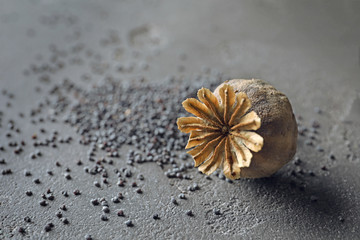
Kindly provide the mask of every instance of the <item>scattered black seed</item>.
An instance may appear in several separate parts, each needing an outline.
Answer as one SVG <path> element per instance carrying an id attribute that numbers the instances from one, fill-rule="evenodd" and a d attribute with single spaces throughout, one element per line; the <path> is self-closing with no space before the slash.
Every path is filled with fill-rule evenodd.
<path id="1" fill-rule="evenodd" d="M 67 191 L 62 191 L 63 196 L 65 197 L 69 197 L 69 195 Z"/>
<path id="2" fill-rule="evenodd" d="M 305 141 L 305 144 L 309 146 L 313 146 L 314 145 L 312 141 L 308 139 L 308 140 Z"/>
<path id="3" fill-rule="evenodd" d="M 30 223 L 31 221 L 30 217 L 26 216 L 24 219 L 25 222 Z"/>
<path id="4" fill-rule="evenodd" d="M 37 178 L 32 181 L 36 184 L 40 184 L 41 183 L 40 179 Z"/>
<path id="5" fill-rule="evenodd" d="M 27 170 L 24 170 L 24 175 L 27 176 L 32 176 L 31 172 Z"/>
<path id="6" fill-rule="evenodd" d="M 94 206 L 99 205 L 99 203 L 98 199 L 91 199 L 92 206 L 93 204 Z"/>
<path id="7" fill-rule="evenodd" d="M 317 146 L 316 149 L 318 152 L 324 152 L 324 150 L 321 146 Z"/>
<path id="8" fill-rule="evenodd" d="M 32 191 L 27 191 L 25 192 L 27 196 L 32 196 L 33 195 Z"/>
<path id="9" fill-rule="evenodd" d="M 314 120 L 312 123 L 312 127 L 315 128 L 320 128 L 320 123 L 318 121 Z"/>
<path id="10" fill-rule="evenodd" d="M 55 199 L 54 195 L 51 194 L 47 196 L 47 199 L 51 201 L 53 201 Z"/>
<path id="11" fill-rule="evenodd" d="M 178 205 L 177 200 L 173 197 L 172 196 L 171 201 L 172 203 L 176 205 Z"/>
<path id="12" fill-rule="evenodd" d="M 24 150 L 20 147 L 17 147 L 14 151 L 15 154 L 19 154 Z"/>
<path id="13" fill-rule="evenodd" d="M 69 173 L 65 173 L 64 176 L 67 180 L 71 180 L 72 178 L 70 174 Z"/>
<path id="14" fill-rule="evenodd" d="M 128 168 L 125 172 L 125 177 L 131 178 L 130 177 L 132 176 L 132 173 Z"/>
<path id="15" fill-rule="evenodd" d="M 38 203 L 42 206 L 46 206 L 49 204 L 44 200 L 43 200 Z"/>
<path id="16" fill-rule="evenodd" d="M 2 171 L 2 175 L 7 175 L 12 174 L 12 170 L 10 169 L 5 169 L 3 170 Z"/>
<path id="17" fill-rule="evenodd" d="M 101 218 L 102 221 L 108 221 L 108 217 L 106 215 L 102 215 Z"/>
<path id="18" fill-rule="evenodd" d="M 300 165 L 302 162 L 300 158 L 296 157 L 294 163 L 296 165 Z"/>
<path id="19" fill-rule="evenodd" d="M 105 213 L 109 213 L 110 211 L 109 207 L 107 206 L 103 206 L 102 211 Z"/>
<path id="20" fill-rule="evenodd" d="M 63 214 L 62 216 L 62 212 L 58 211 L 58 213 L 57 211 L 55 215 L 59 218 L 62 218 Z"/>
<path id="21" fill-rule="evenodd" d="M 12 141 L 8 143 L 8 146 L 11 147 L 15 147 L 19 144 L 16 143 L 18 142 Z"/>
<path id="22" fill-rule="evenodd" d="M 193 216 L 193 212 L 191 210 L 187 210 L 186 213 L 186 215 L 191 216 Z"/>
<path id="23" fill-rule="evenodd" d="M 117 183 L 118 186 L 120 187 L 124 187 L 125 185 L 124 181 L 123 180 L 119 180 Z"/>
<path id="24" fill-rule="evenodd" d="M 220 215 L 221 214 L 220 209 L 215 208 L 214 207 L 213 212 L 215 215 Z"/>
<path id="25" fill-rule="evenodd" d="M 67 211 L 67 209 L 66 205 L 63 205 L 59 208 L 62 209 L 60 210 Z"/>
<path id="26" fill-rule="evenodd" d="M 99 189 L 101 187 L 100 183 L 98 181 L 94 181 L 94 186 L 98 187 Z"/>
<path id="27" fill-rule="evenodd" d="M 317 197 L 313 195 L 310 196 L 310 201 L 313 202 L 317 202 L 318 201 L 318 197 Z"/>
<path id="28" fill-rule="evenodd" d="M 153 219 L 157 220 L 161 219 L 160 218 L 158 214 L 154 214 L 153 217 Z"/>
<path id="29" fill-rule="evenodd" d="M 78 160 L 77 163 L 78 166 L 82 165 L 82 161 L 80 160 Z"/>
<path id="30" fill-rule="evenodd" d="M 303 169 L 302 169 L 299 167 L 297 167 L 296 170 L 297 173 L 303 175 L 304 173 Z"/>
<path id="31" fill-rule="evenodd" d="M 118 210 L 117 215 L 121 217 L 122 217 L 126 216 L 124 215 L 124 211 L 122 210 Z"/>
<path id="32" fill-rule="evenodd" d="M 137 193 L 142 194 L 143 192 L 141 188 L 138 188 L 136 191 Z"/>
<path id="33" fill-rule="evenodd" d="M 88 234 L 86 235 L 85 236 L 85 240 L 93 240 L 92 236 Z"/>
<path id="34" fill-rule="evenodd" d="M 126 226 L 131 227 L 133 226 L 133 222 L 130 220 L 126 220 L 128 221 L 125 221 Z"/>
<path id="35" fill-rule="evenodd" d="M 341 223 L 342 223 L 346 220 L 341 216 L 339 216 L 338 218 Z"/>
<path id="36" fill-rule="evenodd" d="M 179 198 L 182 199 L 186 199 L 186 198 L 185 194 L 181 193 L 180 195 L 179 193 Z"/>
<path id="37" fill-rule="evenodd" d="M 121 200 L 117 197 L 113 197 L 112 200 L 113 203 L 119 203 L 120 201 Z"/>
<path id="38" fill-rule="evenodd" d="M 18 230 L 19 233 L 24 234 L 26 233 L 25 229 L 23 227 L 19 227 Z"/>
<path id="39" fill-rule="evenodd" d="M 120 199 L 124 199 L 124 197 L 122 193 L 120 191 L 118 194 L 118 198 Z"/>
<path id="40" fill-rule="evenodd" d="M 328 171 L 328 168 L 326 166 L 322 166 L 321 170 L 326 171 Z"/>
<path id="41" fill-rule="evenodd" d="M 36 156 L 41 157 L 42 156 L 42 152 L 40 150 L 36 150 L 35 152 Z"/>
<path id="42" fill-rule="evenodd" d="M 234 182 L 230 179 L 226 178 L 226 182 L 231 183 L 232 183 Z"/>
<path id="43" fill-rule="evenodd" d="M 65 225 L 69 224 L 69 222 L 67 218 L 63 218 L 62 221 L 64 225 L 65 223 Z"/>
<path id="44" fill-rule="evenodd" d="M 133 182 L 132 185 L 132 187 L 137 187 L 137 183 L 135 182 Z"/>
<path id="45" fill-rule="evenodd" d="M 45 231 L 48 232 L 52 230 L 53 226 L 53 224 L 49 224 L 51 223 L 47 224 L 44 228 Z"/>
<path id="46" fill-rule="evenodd" d="M 81 194 L 80 190 L 74 190 L 73 194 L 77 196 L 77 195 L 81 195 Z"/>
<path id="47" fill-rule="evenodd" d="M 60 162 L 57 161 L 56 164 L 57 167 L 60 167 L 61 166 Z"/>

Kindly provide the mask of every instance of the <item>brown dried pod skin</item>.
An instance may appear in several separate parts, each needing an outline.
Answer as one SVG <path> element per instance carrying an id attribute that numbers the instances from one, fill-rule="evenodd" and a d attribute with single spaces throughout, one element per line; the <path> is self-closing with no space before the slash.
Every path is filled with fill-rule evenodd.
<path id="1" fill-rule="evenodd" d="M 297 125 L 295 117 L 293 113 L 291 105 L 287 97 L 269 84 L 261 80 L 257 79 L 248 80 L 242 79 L 234 79 L 225 82 L 217 87 L 213 93 L 220 101 L 219 91 L 224 84 L 232 86 L 236 94 L 242 92 L 246 93 L 251 102 L 251 107 L 249 111 L 253 111 L 261 118 L 261 127 L 255 132 L 264 138 L 263 145 L 261 150 L 257 152 L 252 152 L 253 156 L 249 167 L 245 167 L 241 168 L 240 175 L 241 178 L 258 178 L 271 176 L 273 174 L 292 159 L 296 151 L 297 145 Z"/>

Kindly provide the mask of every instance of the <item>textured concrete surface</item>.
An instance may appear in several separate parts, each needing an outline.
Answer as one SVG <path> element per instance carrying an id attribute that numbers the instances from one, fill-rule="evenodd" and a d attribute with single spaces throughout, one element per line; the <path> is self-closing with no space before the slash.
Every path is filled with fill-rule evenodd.
<path id="1" fill-rule="evenodd" d="M 0 160 L 5 158 L 6 164 L 0 164 L 0 170 L 12 169 L 12 174 L 0 175 L 0 239 L 83 239 L 90 233 L 94 239 L 143 239 L 147 238 L 178 239 L 360 239 L 360 207 L 359 149 L 360 123 L 360 3 L 353 1 L 228 1 L 167 1 L 161 0 L 139 1 L 69 1 L 46 1 L 42 0 L 14 1 L 0 0 L 0 90 L 8 92 L 0 94 L 1 125 L 0 130 L 0 143 L 6 150 L 0 152 Z M 191 180 L 168 179 L 156 164 L 135 165 L 131 168 L 135 176 L 142 172 L 146 180 L 137 182 L 145 193 L 138 194 L 129 186 L 124 189 L 125 198 L 118 206 L 109 200 L 120 191 L 115 184 L 99 189 L 92 183 L 100 178 L 85 173 L 83 169 L 88 164 L 87 157 L 88 148 L 77 143 L 79 138 L 75 129 L 59 121 L 33 125 L 30 120 L 30 110 L 43 101 L 52 87 L 67 78 L 86 89 L 103 82 L 105 77 L 110 75 L 129 83 L 134 78 L 144 77 L 146 82 L 165 82 L 172 76 L 190 82 L 209 68 L 214 75 L 220 71 L 228 78 L 261 78 L 271 83 L 289 97 L 303 133 L 299 136 L 297 158 L 302 160 L 289 163 L 271 178 L 255 180 L 240 180 L 230 183 L 212 175 L 210 181 L 194 169 L 189 173 L 195 177 Z M 30 155 L 38 148 L 31 145 L 31 137 L 42 128 L 58 131 L 61 136 L 73 136 L 73 143 L 55 148 L 41 148 L 42 156 L 32 161 Z M 55 46 L 65 65 L 47 75 L 32 72 L 33 67 L 51 61 Z M 106 197 L 110 206 L 109 221 L 100 221 L 101 207 L 91 206 L 90 198 Z M 45 207 L 40 207 L 41 195 L 50 188 L 56 198 Z M 20 154 L 14 154 L 8 142 L 23 140 L 28 143 Z M 88 54 L 73 57 L 68 53 L 78 44 L 84 44 Z M 54 215 L 64 203 L 69 209 L 62 214 L 69 220 L 69 224 L 64 224 Z M 15 128 L 19 127 L 21 132 L 8 137 L 10 119 L 15 120 Z M 171 196 L 177 197 L 182 192 L 187 195 L 187 200 L 178 200 L 178 207 L 170 202 Z M 125 156 L 114 160 L 114 168 L 126 167 Z M 68 181 L 64 177 L 66 166 L 71 169 L 72 180 Z M 201 189 L 194 192 L 186 190 L 195 181 Z M 43 229 L 49 221 L 55 225 L 48 233 Z M 124 209 L 125 217 L 117 217 L 115 209 Z M 123 223 L 130 218 L 134 222 L 134 227 L 128 227 Z M 184 213 L 190 208 L 195 215 L 191 218 Z M 112 183 L 116 182 L 116 177 L 111 171 L 109 178 Z M 29 198 L 24 194 L 29 189 L 35 194 Z M 31 171 L 32 176 L 24 177 L 24 169 Z M 128 71 L 116 71 L 119 63 Z M 64 198 L 61 191 L 69 191 L 70 197 Z M 76 197 L 72 192 L 77 188 L 82 194 Z M 37 185 L 32 182 L 37 177 L 43 182 Z M 159 213 L 160 220 L 152 219 L 154 213 Z M 82 166 L 75 165 L 78 158 L 84 162 Z M 213 213 L 214 207 L 220 210 L 220 216 Z M 129 147 L 124 147 L 120 154 L 126 154 Z M 26 216 L 32 218 L 30 223 L 23 221 Z M 25 233 L 19 233 L 19 227 L 24 227 Z M 53 176 L 47 175 L 47 170 L 53 171 Z M 61 167 L 54 166 L 57 161 L 61 163 Z"/>

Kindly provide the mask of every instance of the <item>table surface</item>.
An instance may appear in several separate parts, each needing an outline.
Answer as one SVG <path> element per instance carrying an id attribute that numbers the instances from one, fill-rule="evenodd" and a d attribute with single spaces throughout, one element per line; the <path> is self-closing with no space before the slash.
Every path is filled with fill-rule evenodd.
<path id="1" fill-rule="evenodd" d="M 145 1 L 81 0 L 46 1 L 40 0 L 18 1 L 0 0 L 0 112 L 0 144 L 6 149 L 0 152 L 0 159 L 6 159 L 0 167 L 0 207 L 0 239 L 85 239 L 86 235 L 91 235 L 93 239 L 143 239 L 147 238 L 178 239 L 358 239 L 360 235 L 360 119 L 360 3 L 353 1 L 274 1 L 246 0 L 242 1 L 188 0 L 176 1 L 154 0 Z M 117 205 L 109 200 L 120 191 L 116 184 L 106 187 L 96 188 L 92 182 L 103 179 L 84 172 L 84 167 L 94 165 L 87 160 L 89 147 L 80 144 L 77 129 L 59 121 L 55 123 L 46 120 L 43 124 L 31 123 L 30 111 L 49 96 L 49 90 L 67 78 L 85 90 L 104 83 L 106 77 L 111 75 L 125 83 L 141 77 L 146 84 L 168 84 L 169 80 L 189 82 L 209 71 L 211 76 L 221 73 L 228 78 L 258 78 L 266 80 L 288 96 L 301 126 L 317 133 L 298 136 L 298 148 L 296 156 L 301 162 L 293 160 L 270 178 L 254 180 L 238 180 L 231 183 L 215 176 L 208 180 L 194 168 L 187 171 L 194 179 L 186 180 L 165 177 L 163 170 L 153 163 L 135 164 L 131 168 L 135 175 L 142 173 L 145 180 L 134 179 L 144 192 L 137 195 L 129 185 L 123 189 L 126 198 Z M 32 138 L 42 128 L 58 132 L 62 136 L 71 136 L 74 140 L 68 145 L 61 144 L 56 148 L 34 147 Z M 36 69 L 51 61 L 54 50 L 66 65 L 48 74 L 38 73 Z M 110 202 L 109 221 L 101 221 L 101 207 L 93 207 L 89 200 L 104 197 Z M 45 208 L 38 204 L 49 187 L 53 191 L 54 199 Z M 23 139 L 26 144 L 21 153 L 15 154 L 8 144 Z M 114 165 L 108 169 L 127 167 L 126 157 L 114 158 Z M 60 210 L 70 223 L 64 225 L 55 214 L 64 203 L 68 211 Z M 171 197 L 177 198 L 180 193 L 186 194 L 187 200 L 178 199 L 178 205 L 171 204 Z M 86 52 L 74 56 L 70 54 L 76 46 Z M 117 217 L 115 209 L 122 208 L 126 217 Z M 119 150 L 123 157 L 132 146 L 125 146 Z M 20 133 L 12 131 L 9 120 L 13 120 Z M 42 155 L 31 160 L 31 154 L 40 149 Z M 71 180 L 64 178 L 67 166 L 70 170 Z M 198 183 L 199 190 L 189 191 L 188 187 Z M 45 227 L 51 221 L 54 225 L 50 231 L 45 231 Z M 63 197 L 61 191 L 69 191 L 70 197 Z M 128 219 L 133 222 L 132 228 L 124 224 Z M 111 170 L 109 178 L 113 182 L 116 177 Z M 79 189 L 82 195 L 74 196 L 74 189 Z M 83 166 L 76 166 L 77 159 L 82 159 Z M 193 217 L 186 216 L 186 210 L 192 210 Z M 25 196 L 28 189 L 34 193 L 31 197 Z M 314 122 L 320 123 L 320 128 L 313 129 Z M 119 64 L 129 71 L 118 71 Z M 32 176 L 24 176 L 25 169 L 31 172 Z M 40 185 L 33 182 L 34 178 L 41 179 Z M 158 214 L 160 219 L 154 221 L 153 214 Z M 220 209 L 220 215 L 214 214 L 214 209 Z M 107 156 L 104 151 L 95 157 Z M 11 169 L 12 174 L 6 174 L 6 169 Z M 23 221 L 28 216 L 32 222 Z M 46 173 L 53 170 L 53 177 Z"/>

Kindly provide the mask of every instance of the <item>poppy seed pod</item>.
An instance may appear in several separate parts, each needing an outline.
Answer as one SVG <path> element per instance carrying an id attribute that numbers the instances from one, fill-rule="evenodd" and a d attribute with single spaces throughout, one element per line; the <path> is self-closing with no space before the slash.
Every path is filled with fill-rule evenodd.
<path id="1" fill-rule="evenodd" d="M 178 126 L 181 131 L 191 134 L 186 148 L 196 147 L 187 152 L 193 156 L 197 168 L 205 174 L 210 174 L 219 167 L 223 169 L 225 176 L 230 179 L 267 177 L 271 175 L 292 159 L 296 151 L 297 137 L 297 124 L 288 98 L 272 86 L 261 80 L 255 79 L 250 80 L 234 79 L 223 83 L 217 87 L 213 93 L 207 89 L 203 88 L 198 91 L 199 101 L 193 98 L 188 99 L 183 102 L 184 109 L 197 117 L 184 117 L 178 119 Z"/>

